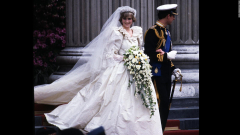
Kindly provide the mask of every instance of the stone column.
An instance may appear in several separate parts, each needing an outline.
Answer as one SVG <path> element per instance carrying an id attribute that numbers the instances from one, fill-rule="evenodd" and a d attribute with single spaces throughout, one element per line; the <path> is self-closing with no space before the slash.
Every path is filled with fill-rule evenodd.
<path id="1" fill-rule="evenodd" d="M 136 17 L 136 21 L 132 26 L 141 26 L 144 32 L 151 26 L 155 23 L 155 17 L 154 15 L 156 11 L 155 4 L 155 0 L 66 0 L 66 40 L 67 38 L 66 48 L 62 50 L 57 58 L 57 63 L 60 67 L 57 72 L 54 72 L 49 78 L 49 83 L 50 83 L 59 78 L 71 69 L 80 57 L 84 64 L 88 58 L 87 56 L 81 56 L 82 54 L 81 49 L 86 45 L 100 33 L 101 28 L 105 22 L 109 17 L 118 7 L 123 6 L 129 6 L 136 9 L 137 13 Z"/>
<path id="2" fill-rule="evenodd" d="M 173 44 L 199 44 L 199 0 L 180 0 L 182 1 L 176 0 L 155 0 L 155 9 L 159 6 L 163 4 L 178 4 L 177 11 L 179 15 L 178 15 L 170 26 L 167 26 L 168 29 L 172 31 L 171 32 Z M 157 14 L 156 12 L 155 18 L 157 19 Z"/>
<path id="3" fill-rule="evenodd" d="M 240 0 L 238 0 L 238 18 L 240 18 Z"/>

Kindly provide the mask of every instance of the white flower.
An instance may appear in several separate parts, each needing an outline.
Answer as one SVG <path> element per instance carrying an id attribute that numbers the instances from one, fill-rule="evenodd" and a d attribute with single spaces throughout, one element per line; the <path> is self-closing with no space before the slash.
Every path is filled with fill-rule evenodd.
<path id="1" fill-rule="evenodd" d="M 136 65 L 136 67 L 139 71 L 141 67 L 141 65 Z"/>
<path id="2" fill-rule="evenodd" d="M 153 97 L 153 94 L 145 90 L 148 89 L 152 91 L 151 87 L 150 87 L 152 83 L 151 80 L 151 76 L 152 76 L 151 72 L 148 58 L 150 58 L 145 54 L 144 54 L 142 50 L 139 50 L 138 46 L 134 46 L 127 50 L 126 52 L 124 56 L 125 56 L 125 64 L 128 70 L 129 70 L 133 80 L 135 80 L 136 89 L 135 90 L 135 96 L 139 94 L 146 100 L 143 101 L 143 105 L 148 106 L 152 110 L 154 110 L 154 105 L 157 103 L 150 103 L 148 98 L 151 98 L 152 101 Z M 139 84 L 144 84 L 144 88 L 143 85 L 136 85 Z M 142 64 L 140 65 L 135 65 L 137 64 Z M 151 112 L 151 116 L 153 115 Z M 141 68 L 142 66 L 142 70 Z M 141 93 L 138 93 L 139 92 Z M 155 109 L 156 111 L 156 108 Z"/>
<path id="3" fill-rule="evenodd" d="M 133 57 L 133 55 L 129 55 L 128 59 L 129 58 L 130 61 Z"/>
<path id="4" fill-rule="evenodd" d="M 132 63 L 137 63 L 137 59 L 135 58 L 133 58 L 132 61 Z"/>
<path id="5" fill-rule="evenodd" d="M 138 53 L 138 51 L 133 51 L 133 54 L 137 55 Z"/>
<path id="6" fill-rule="evenodd" d="M 142 55 L 142 56 L 144 59 L 147 58 L 147 54 L 146 56 L 143 52 Z"/>

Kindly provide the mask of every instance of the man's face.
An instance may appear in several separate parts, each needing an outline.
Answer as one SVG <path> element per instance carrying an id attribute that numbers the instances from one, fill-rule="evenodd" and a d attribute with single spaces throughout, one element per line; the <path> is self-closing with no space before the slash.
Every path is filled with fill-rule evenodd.
<path id="1" fill-rule="evenodd" d="M 175 15 L 171 15 L 170 17 L 170 14 L 168 14 L 167 19 L 168 25 L 171 25 L 173 21 L 174 19 L 175 21 Z"/>

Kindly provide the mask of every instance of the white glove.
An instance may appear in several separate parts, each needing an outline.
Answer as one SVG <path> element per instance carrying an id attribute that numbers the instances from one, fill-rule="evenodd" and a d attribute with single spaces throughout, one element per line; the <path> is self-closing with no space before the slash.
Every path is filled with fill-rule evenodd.
<path id="1" fill-rule="evenodd" d="M 123 57 L 125 56 L 121 55 L 115 55 L 114 53 L 113 58 L 115 61 L 123 61 Z"/>
<path id="2" fill-rule="evenodd" d="M 167 53 L 167 59 L 175 59 L 175 58 L 177 51 L 171 51 Z"/>

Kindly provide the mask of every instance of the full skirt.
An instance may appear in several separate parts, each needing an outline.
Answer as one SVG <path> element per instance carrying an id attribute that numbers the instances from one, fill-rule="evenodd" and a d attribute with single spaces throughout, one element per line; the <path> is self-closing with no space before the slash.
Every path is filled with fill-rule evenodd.
<path id="1" fill-rule="evenodd" d="M 162 130 L 160 118 L 158 105 L 156 104 L 156 109 L 154 114 L 150 119 L 150 113 L 149 109 L 144 106 L 141 97 L 138 95 L 136 98 L 134 95 L 135 90 L 135 86 L 134 82 L 130 87 L 128 87 L 131 76 L 124 65 L 124 62 L 120 62 L 114 66 L 110 67 L 105 70 L 95 78 L 95 80 L 90 83 L 86 84 L 83 88 L 79 90 L 69 103 L 65 104 L 59 106 L 50 113 L 45 113 L 46 118 L 49 123 L 55 125 L 61 129 L 61 130 L 73 127 L 74 128 L 83 129 L 87 131 L 90 131 L 103 125 L 106 135 L 163 135 Z M 153 84 L 152 83 L 153 94 L 155 98 L 154 101 L 157 103 L 156 96 Z M 75 85 L 79 85 L 76 82 Z"/>

